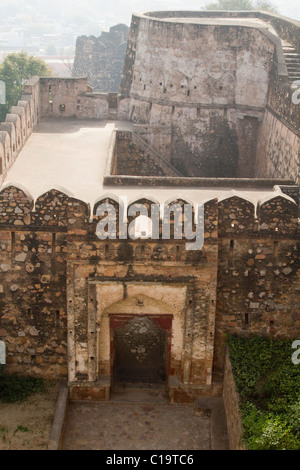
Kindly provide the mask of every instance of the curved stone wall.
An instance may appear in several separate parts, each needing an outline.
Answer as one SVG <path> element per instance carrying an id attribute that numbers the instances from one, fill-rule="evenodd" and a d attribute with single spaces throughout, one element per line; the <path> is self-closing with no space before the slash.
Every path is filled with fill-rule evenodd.
<path id="1" fill-rule="evenodd" d="M 143 135 L 158 152 L 171 162 L 184 176 L 223 177 L 253 177 L 257 135 L 267 101 L 273 62 L 275 58 L 279 39 L 269 31 L 263 29 L 261 23 L 249 22 L 219 21 L 212 19 L 206 19 L 184 12 L 181 19 L 179 11 L 176 18 L 162 14 L 133 15 L 121 88 L 122 95 L 130 98 L 128 119 L 140 125 L 149 126 Z M 161 126 L 158 132 L 155 126 Z"/>

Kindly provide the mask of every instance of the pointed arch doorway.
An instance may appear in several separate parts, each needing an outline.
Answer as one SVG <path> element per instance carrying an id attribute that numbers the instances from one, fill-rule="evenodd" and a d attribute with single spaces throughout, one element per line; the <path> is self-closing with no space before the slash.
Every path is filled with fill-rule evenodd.
<path id="1" fill-rule="evenodd" d="M 172 315 L 114 315 L 110 315 L 111 347 L 111 359 L 113 386 L 116 387 L 127 385 L 128 386 L 165 385 L 167 381 L 169 372 L 170 347 L 171 341 Z"/>

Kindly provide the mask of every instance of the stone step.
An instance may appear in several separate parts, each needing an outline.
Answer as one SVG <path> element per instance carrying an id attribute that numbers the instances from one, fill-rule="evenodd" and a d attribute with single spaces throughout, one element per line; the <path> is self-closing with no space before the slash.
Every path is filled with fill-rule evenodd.
<path id="1" fill-rule="evenodd" d="M 299 64 L 300 62 L 300 57 L 298 58 L 285 58 L 286 62 L 290 64 Z"/>
<path id="2" fill-rule="evenodd" d="M 299 63 L 295 62 L 297 63 L 293 62 L 287 62 L 287 67 L 289 68 L 293 68 L 300 69 L 300 61 Z"/>
<path id="3" fill-rule="evenodd" d="M 296 59 L 300 58 L 300 54 L 298 53 L 284 53 L 284 57 L 287 58 Z"/>
<path id="4" fill-rule="evenodd" d="M 282 42 L 283 52 L 287 68 L 288 74 L 288 80 L 291 85 L 296 79 L 297 81 L 300 77 L 300 53 L 296 52 L 296 50 L 294 46 L 283 40 Z"/>

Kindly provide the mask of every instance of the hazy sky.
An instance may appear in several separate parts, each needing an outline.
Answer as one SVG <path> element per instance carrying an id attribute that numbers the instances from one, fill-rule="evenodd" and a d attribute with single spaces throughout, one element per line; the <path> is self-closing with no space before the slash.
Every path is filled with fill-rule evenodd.
<path id="1" fill-rule="evenodd" d="M 217 0 L 110 0 L 108 3 L 107 0 L 8 0 L 0 0 L 0 8 L 5 5 L 10 5 L 12 15 L 14 9 L 19 12 L 27 14 L 26 7 L 31 7 L 31 11 L 34 10 L 44 13 L 49 16 L 56 16 L 56 18 L 70 18 L 70 16 L 75 15 L 82 17 L 87 17 L 92 21 L 107 23 L 111 26 L 119 22 L 130 24 L 132 13 L 137 12 L 161 10 L 201 10 L 208 3 Z M 267 0 L 278 8 L 280 14 L 300 21 L 300 0 Z M 256 0 L 251 0 L 254 5 Z"/>
<path id="2" fill-rule="evenodd" d="M 215 0 L 209 0 L 207 1 L 201 0 L 152 0 L 151 2 L 142 0 L 139 1 L 140 6 L 139 11 L 141 11 L 141 6 L 143 10 L 143 4 L 146 2 L 147 6 L 152 3 L 156 10 L 170 9 L 177 10 L 183 9 L 187 10 L 189 9 L 196 10 L 202 7 L 207 3 L 211 1 L 217 1 Z M 295 19 L 300 20 L 300 0 L 270 0 L 278 9 L 281 15 L 289 17 Z M 111 0 L 112 4 L 115 0 Z M 252 2 L 255 3 L 255 1 Z"/>

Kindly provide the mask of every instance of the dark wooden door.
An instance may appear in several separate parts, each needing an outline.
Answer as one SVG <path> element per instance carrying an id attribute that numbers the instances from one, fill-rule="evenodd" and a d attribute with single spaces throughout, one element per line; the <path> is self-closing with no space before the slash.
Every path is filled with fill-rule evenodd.
<path id="1" fill-rule="evenodd" d="M 156 316 L 139 316 L 135 315 L 126 318 L 122 317 L 115 319 L 113 331 L 113 355 L 114 359 L 113 370 L 114 385 L 122 383 L 143 384 L 162 384 L 166 382 L 167 375 L 168 355 L 168 330 L 162 327 Z"/>

